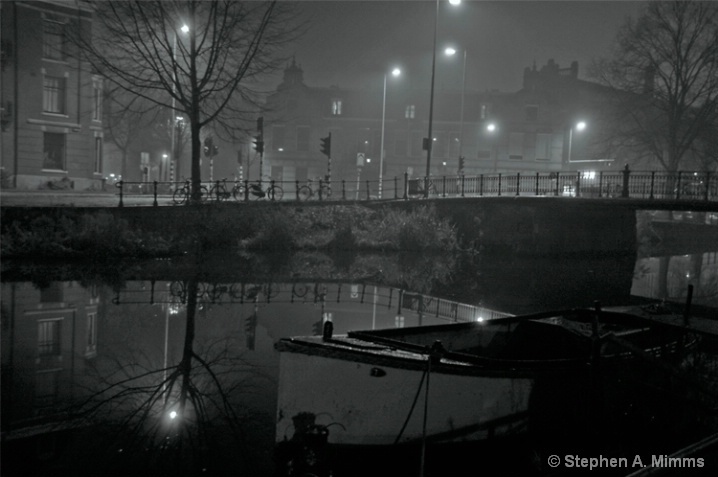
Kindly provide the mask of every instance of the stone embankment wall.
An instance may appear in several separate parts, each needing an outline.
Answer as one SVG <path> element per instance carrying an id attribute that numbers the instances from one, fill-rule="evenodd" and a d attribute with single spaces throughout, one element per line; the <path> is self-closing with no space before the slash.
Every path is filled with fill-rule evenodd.
<path id="1" fill-rule="evenodd" d="M 402 201 L 361 205 L 373 207 L 392 207 L 409 208 L 431 205 L 443 216 L 450 217 L 455 225 L 463 243 L 472 245 L 486 251 L 512 252 L 525 255 L 606 254 L 634 255 L 637 249 L 636 228 L 636 214 L 633 209 L 599 201 L 567 200 L 548 198 L 507 198 L 448 199 L 432 201 Z M 224 203 L 194 207 L 178 206 L 174 207 L 72 208 L 2 207 L 2 224 L 3 228 L 17 221 L 28 221 L 43 215 L 54 217 L 66 216 L 71 218 L 86 214 L 109 214 L 127 221 L 130 226 L 173 236 L 184 231 L 188 232 L 209 223 L 217 224 L 242 221 L 258 214 L 270 214 L 279 207 L 324 207 L 322 203 L 262 203 L 249 204 Z"/>

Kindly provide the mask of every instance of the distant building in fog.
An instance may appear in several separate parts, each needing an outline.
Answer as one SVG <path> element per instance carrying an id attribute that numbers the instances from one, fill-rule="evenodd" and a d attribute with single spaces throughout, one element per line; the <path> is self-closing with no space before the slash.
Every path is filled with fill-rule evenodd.
<path id="1" fill-rule="evenodd" d="M 52 183 L 59 187 L 73 186 L 77 189 L 95 188 L 101 186 L 103 137 L 102 124 L 102 78 L 88 72 L 78 60 L 73 47 L 66 38 L 66 29 L 78 27 L 89 34 L 93 15 L 83 0 L 64 1 L 44 0 L 39 1 L 11 1 L 0 4 L 1 58 L 1 91 L 0 95 L 1 119 L 2 187 L 36 189 Z"/>
<path id="2" fill-rule="evenodd" d="M 433 142 L 431 174 L 435 176 L 453 176 L 459 172 L 459 155 L 464 156 L 464 174 L 571 171 L 610 167 L 613 158 L 602 157 L 590 147 L 592 108 L 605 90 L 602 86 L 578 79 L 578 65 L 575 61 L 567 68 L 561 68 L 551 60 L 539 70 L 535 66 L 525 69 L 523 89 L 513 92 L 435 91 L 432 132 Z M 301 181 L 324 176 L 331 171 L 332 180 L 351 180 L 357 176 L 357 156 L 364 156 L 361 179 L 378 179 L 382 129 L 383 89 L 354 90 L 310 87 L 304 83 L 302 68 L 293 61 L 285 70 L 283 81 L 266 103 L 264 174 L 281 181 Z M 393 85 L 388 88 L 386 100 L 383 176 L 385 181 L 404 176 L 423 177 L 426 171 L 426 152 L 423 148 L 423 138 L 428 136 L 429 92 L 424 90 L 403 91 L 400 86 Z M 331 166 L 320 150 L 320 139 L 331 134 Z M 575 125 L 582 120 L 588 126 L 580 130 Z M 463 123 L 460 117 L 463 103 Z"/>

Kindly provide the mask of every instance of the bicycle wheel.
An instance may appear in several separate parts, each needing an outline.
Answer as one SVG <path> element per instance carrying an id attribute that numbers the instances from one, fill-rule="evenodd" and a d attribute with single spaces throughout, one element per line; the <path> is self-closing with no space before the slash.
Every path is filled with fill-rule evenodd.
<path id="1" fill-rule="evenodd" d="M 251 184 L 249 187 L 249 198 L 252 200 L 259 200 L 265 198 L 266 198 L 268 190 L 270 189 L 264 190 L 260 189 L 260 187 L 256 184 Z"/>
<path id="2" fill-rule="evenodd" d="M 176 189 L 173 194 L 172 199 L 175 204 L 182 204 L 186 202 L 188 197 L 187 190 L 186 186 L 178 189 Z"/>
<path id="3" fill-rule="evenodd" d="M 201 187 L 200 185 L 200 201 L 204 201 L 209 199 L 210 198 L 210 194 L 208 189 L 207 188 L 207 187 L 202 185 Z"/>
<path id="4" fill-rule="evenodd" d="M 297 192 L 297 198 L 302 201 L 308 200 L 312 195 L 312 191 L 310 187 L 305 185 L 301 186 Z"/>
<path id="5" fill-rule="evenodd" d="M 283 195 L 283 189 L 280 187 L 276 185 L 272 186 L 270 186 L 267 191 L 268 191 L 268 195 L 270 200 L 274 200 L 278 201 L 282 199 Z"/>
<path id="6" fill-rule="evenodd" d="M 213 201 L 223 201 L 228 199 L 231 195 L 227 190 L 224 185 L 220 185 L 219 188 L 215 184 L 209 191 L 209 198 Z"/>
<path id="7" fill-rule="evenodd" d="M 332 191 L 331 186 L 327 184 L 323 184 L 321 188 L 321 192 L 320 199 L 325 200 L 329 199 L 332 195 Z"/>

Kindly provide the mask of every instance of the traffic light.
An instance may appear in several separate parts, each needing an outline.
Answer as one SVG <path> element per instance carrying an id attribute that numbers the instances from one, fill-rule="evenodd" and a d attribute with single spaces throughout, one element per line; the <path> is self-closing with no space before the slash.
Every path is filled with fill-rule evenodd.
<path id="1" fill-rule="evenodd" d="M 213 144 L 213 139 L 211 136 L 207 136 L 204 141 L 204 146 L 203 150 L 206 157 L 211 157 L 212 153 L 216 147 Z"/>
<path id="2" fill-rule="evenodd" d="M 263 133 L 263 117 L 258 117 L 257 122 L 257 131 L 261 136 Z"/>
<path id="3" fill-rule="evenodd" d="M 264 143 L 262 137 L 262 135 L 257 135 L 259 136 L 255 136 L 254 144 L 254 148 L 257 153 L 262 154 L 263 154 L 264 147 Z"/>
<path id="4" fill-rule="evenodd" d="M 465 164 L 465 158 L 464 156 L 460 156 L 459 159 L 459 165 L 458 170 L 460 175 L 461 174 L 464 172 Z"/>
<path id="5" fill-rule="evenodd" d="M 321 152 L 328 157 L 331 157 L 331 133 L 329 133 L 329 134 L 326 138 L 321 138 Z"/>

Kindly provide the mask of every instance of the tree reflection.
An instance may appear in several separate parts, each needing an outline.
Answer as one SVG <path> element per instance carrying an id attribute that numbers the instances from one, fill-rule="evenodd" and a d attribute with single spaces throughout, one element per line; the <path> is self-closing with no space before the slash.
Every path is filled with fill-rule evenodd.
<path id="1" fill-rule="evenodd" d="M 142 343 L 126 343 L 124 352 L 112 353 L 107 361 L 98 362 L 85 385 L 95 390 L 91 396 L 71 411 L 94 423 L 99 432 L 92 458 L 86 464 L 122 472 L 138 472 L 144 475 L 193 475 L 204 472 L 219 475 L 251 465 L 251 442 L 244 438 L 246 428 L 257 424 L 258 415 L 244 403 L 257 385 L 257 380 L 269 379 L 243 358 L 239 338 L 228 329 L 226 338 L 212 339 L 205 343 L 197 342 L 198 310 L 202 308 L 200 283 L 196 277 L 185 282 L 186 303 L 168 304 L 167 311 L 174 308 L 184 312 L 173 315 L 173 319 L 182 318 L 184 336 L 177 362 L 159 365 L 156 350 L 149 349 Z M 165 340 L 164 360 L 168 352 Z"/>

